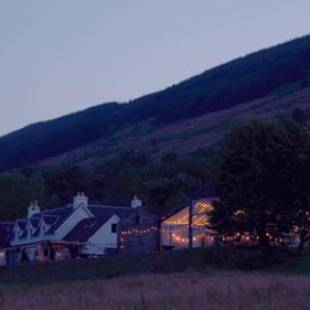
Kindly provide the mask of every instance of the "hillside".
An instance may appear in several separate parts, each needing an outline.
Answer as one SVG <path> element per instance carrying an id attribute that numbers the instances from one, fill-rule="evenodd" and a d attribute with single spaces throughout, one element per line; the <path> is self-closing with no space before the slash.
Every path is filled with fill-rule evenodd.
<path id="1" fill-rule="evenodd" d="M 234 107 L 214 112 L 204 114 L 201 116 L 154 128 L 149 121 L 142 122 L 138 125 L 133 125 L 106 138 L 100 139 L 88 145 L 66 153 L 59 156 L 52 157 L 37 164 L 42 167 L 48 167 L 61 165 L 66 166 L 78 164 L 85 167 L 91 168 L 96 167 L 99 163 L 113 158 L 117 155 L 132 149 L 143 151 L 158 159 L 165 153 L 173 152 L 182 156 L 193 152 L 200 147 L 208 148 L 220 142 L 223 137 L 235 123 L 244 120 L 254 118 L 279 118 L 291 115 L 296 108 L 302 109 L 306 115 L 310 115 L 310 87 L 301 89 L 294 87 L 289 87 L 267 97 L 249 102 L 245 105 L 238 105 Z"/>
<path id="2" fill-rule="evenodd" d="M 93 161 L 98 157 L 113 157 L 117 151 L 130 148 L 143 147 L 151 154 L 160 154 L 172 149 L 181 154 L 192 151 L 199 146 L 207 146 L 217 142 L 231 125 L 234 120 L 259 114 L 264 115 L 279 115 L 287 112 L 300 103 L 300 97 L 305 103 L 309 93 L 306 89 L 310 72 L 310 36 L 306 36 L 235 60 L 207 71 L 162 91 L 139 98 L 129 103 L 108 103 L 50 121 L 35 124 L 0 138 L 0 169 L 4 170 L 16 168 L 43 161 L 60 163 Z M 294 92 L 294 96 L 286 94 Z M 58 158 L 50 160 L 53 156 Z M 295 103 L 291 104 L 292 99 Z"/>

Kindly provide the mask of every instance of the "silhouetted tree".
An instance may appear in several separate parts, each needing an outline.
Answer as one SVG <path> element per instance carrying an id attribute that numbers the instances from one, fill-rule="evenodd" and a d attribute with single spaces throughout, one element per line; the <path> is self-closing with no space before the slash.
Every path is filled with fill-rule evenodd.
<path id="1" fill-rule="evenodd" d="M 214 211 L 214 223 L 222 217 L 227 223 L 227 229 L 232 230 L 229 226 L 233 224 L 240 229 L 249 231 L 259 237 L 260 244 L 265 254 L 270 254 L 270 244 L 266 233 L 278 234 L 290 230 L 301 205 L 309 200 L 309 191 L 305 191 L 300 185 L 300 173 L 305 165 L 304 158 L 310 155 L 309 148 L 309 137 L 306 131 L 293 122 L 283 123 L 272 121 L 255 121 L 243 123 L 235 127 L 227 137 L 222 150 L 220 168 L 218 174 L 218 188 L 221 202 Z M 304 194 L 303 203 L 297 203 Z M 239 211 L 241 218 L 236 217 Z M 220 230 L 226 230 L 224 225 Z"/>

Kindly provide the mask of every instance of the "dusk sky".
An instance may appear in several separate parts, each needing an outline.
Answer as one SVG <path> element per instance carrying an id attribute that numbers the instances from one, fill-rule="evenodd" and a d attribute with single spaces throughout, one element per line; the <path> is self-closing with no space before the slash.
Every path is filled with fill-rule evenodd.
<path id="1" fill-rule="evenodd" d="M 34 122 L 49 119 L 105 102 L 117 100 L 122 102 L 166 87 L 236 57 L 310 33 L 310 0 L 262 0 L 258 1 L 238 0 L 229 1 L 221 0 L 88 0 L 0 0 L 0 135 Z"/>

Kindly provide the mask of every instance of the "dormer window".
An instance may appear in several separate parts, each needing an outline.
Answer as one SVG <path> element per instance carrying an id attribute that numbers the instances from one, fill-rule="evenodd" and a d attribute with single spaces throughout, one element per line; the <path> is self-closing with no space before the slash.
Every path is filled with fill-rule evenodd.
<path id="1" fill-rule="evenodd" d="M 22 231 L 20 232 L 18 237 L 21 239 L 26 237 L 26 233 Z"/>

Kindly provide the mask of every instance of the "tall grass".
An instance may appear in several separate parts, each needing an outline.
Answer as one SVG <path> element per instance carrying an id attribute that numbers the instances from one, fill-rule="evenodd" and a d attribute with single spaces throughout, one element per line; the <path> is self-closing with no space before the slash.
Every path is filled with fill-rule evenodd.
<path id="1" fill-rule="evenodd" d="M 296 309 L 310 309 L 310 277 L 302 276 L 294 276 L 234 273 L 218 273 L 208 274 L 188 272 L 179 274 L 155 275 L 147 274 L 130 276 L 112 279 L 54 284 L 49 286 L 24 288 L 20 287 L 2 287 L 0 297 L 0 309 L 54 309 L 58 310 L 65 309 L 89 309 L 126 310 L 131 309 L 140 310 L 155 309 L 166 310 L 179 309 L 183 310 L 192 309 L 228 310 L 265 309 L 281 310 Z"/>

